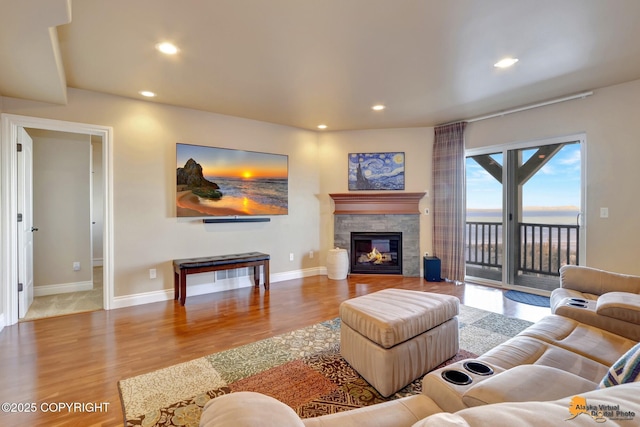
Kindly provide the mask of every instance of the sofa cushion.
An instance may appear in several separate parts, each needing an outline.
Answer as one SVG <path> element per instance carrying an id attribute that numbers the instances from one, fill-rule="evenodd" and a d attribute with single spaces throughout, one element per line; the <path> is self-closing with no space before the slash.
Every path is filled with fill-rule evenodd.
<path id="1" fill-rule="evenodd" d="M 640 381 L 640 343 L 638 343 L 613 364 L 605 376 L 600 383 L 598 387 L 603 388 L 609 387 L 621 384 Z"/>
<path id="2" fill-rule="evenodd" d="M 611 363 L 603 364 L 566 349 L 532 337 L 518 335 L 482 355 L 477 359 L 492 366 L 497 366 L 507 370 L 519 365 L 530 364 L 549 366 L 572 373 L 597 384 L 606 373 Z"/>
<path id="3" fill-rule="evenodd" d="M 599 298 L 596 305 L 596 310 L 597 314 L 625 321 L 636 325 L 640 325 L 640 295 L 624 292 L 609 292 L 611 293 L 606 293 Z"/>
<path id="4" fill-rule="evenodd" d="M 493 376 L 471 387 L 463 395 L 463 402 L 469 407 L 495 403 L 533 401 L 547 401 L 554 400 L 579 393 L 584 393 L 596 389 L 596 383 L 559 369 L 541 365 L 521 365 Z"/>
<path id="5" fill-rule="evenodd" d="M 607 331 L 563 316 L 551 315 L 542 319 L 523 331 L 520 335 L 535 338 L 565 349 L 571 352 L 593 360 L 608 367 L 612 365 L 619 357 L 635 345 L 637 341 Z M 595 311 L 590 311 L 595 317 Z M 586 309 L 579 309 L 586 313 Z"/>
<path id="6" fill-rule="evenodd" d="M 600 330 L 604 330 L 628 339 L 634 342 L 640 341 L 640 324 L 633 323 L 619 318 L 625 316 L 630 319 L 630 313 L 624 313 L 611 305 L 607 303 L 610 309 L 601 312 L 607 315 L 599 314 L 596 310 L 600 299 L 606 298 L 603 296 L 596 300 L 586 300 L 587 302 L 578 306 L 573 304 L 577 304 L 569 298 L 561 301 L 555 308 L 554 314 L 575 320 L 586 325 L 590 325 Z M 640 307 L 637 307 L 637 313 L 640 317 Z"/>

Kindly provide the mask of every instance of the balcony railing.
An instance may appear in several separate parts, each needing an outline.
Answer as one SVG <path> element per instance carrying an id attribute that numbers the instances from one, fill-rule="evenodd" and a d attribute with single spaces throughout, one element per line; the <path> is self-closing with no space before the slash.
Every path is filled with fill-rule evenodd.
<path id="1" fill-rule="evenodd" d="M 579 227 L 575 225 L 567 225 L 527 223 L 518 223 L 519 231 L 516 244 L 518 252 L 518 270 L 524 272 L 552 276 L 559 276 L 559 268 L 565 264 L 577 265 L 579 261 Z M 503 267 L 503 228 L 502 223 L 490 222 L 466 222 L 466 263 L 472 265 L 499 268 Z"/>
<path id="2" fill-rule="evenodd" d="M 467 222 L 465 234 L 466 238 L 466 263 L 486 267 L 502 267 L 502 262 L 503 251 L 502 242 L 502 223 L 488 222 Z"/>

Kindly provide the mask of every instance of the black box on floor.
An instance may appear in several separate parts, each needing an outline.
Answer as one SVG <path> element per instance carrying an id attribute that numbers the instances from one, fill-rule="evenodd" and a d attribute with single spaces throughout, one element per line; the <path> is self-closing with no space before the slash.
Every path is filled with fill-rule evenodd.
<path id="1" fill-rule="evenodd" d="M 441 281 L 441 261 L 439 258 L 432 256 L 425 256 L 423 260 L 424 279 L 431 282 L 437 282 Z"/>

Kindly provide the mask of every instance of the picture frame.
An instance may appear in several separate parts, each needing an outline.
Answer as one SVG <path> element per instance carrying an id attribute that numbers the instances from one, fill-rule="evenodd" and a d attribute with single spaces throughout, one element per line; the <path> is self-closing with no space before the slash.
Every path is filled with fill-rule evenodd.
<path id="1" fill-rule="evenodd" d="M 348 153 L 348 187 L 349 191 L 371 190 L 404 190 L 405 186 L 405 152 L 378 152 L 374 153 Z"/>

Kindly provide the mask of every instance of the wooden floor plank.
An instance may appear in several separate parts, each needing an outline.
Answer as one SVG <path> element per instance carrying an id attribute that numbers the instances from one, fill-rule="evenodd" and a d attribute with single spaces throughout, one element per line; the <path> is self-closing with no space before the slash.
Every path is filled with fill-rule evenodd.
<path id="1" fill-rule="evenodd" d="M 270 291 L 253 287 L 189 297 L 184 307 L 174 300 L 107 311 L 99 311 L 24 322 L 5 328 L 0 334 L 0 401 L 21 404 L 34 402 L 39 410 L 34 413 L 0 413 L 0 425 L 60 426 L 119 426 L 124 423 L 117 385 L 119 380 L 159 369 L 337 317 L 339 304 L 344 300 L 388 288 L 412 289 L 457 296 L 465 304 L 513 317 L 534 321 L 549 313 L 549 309 L 534 307 L 507 300 L 499 289 L 469 284 L 458 286 L 448 283 L 431 283 L 419 278 L 396 276 L 352 275 L 347 280 L 333 281 L 322 275 L 271 284 Z M 108 403 L 108 411 L 92 413 L 66 411 L 42 412 L 41 404 L 59 403 Z"/>

